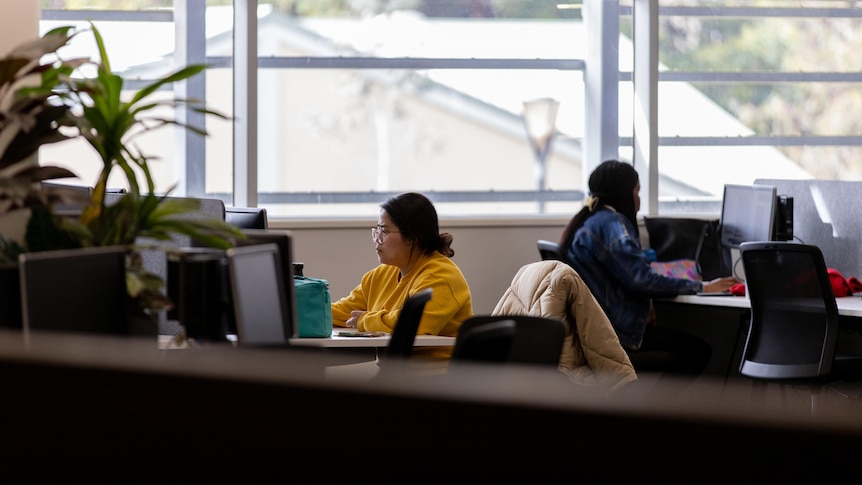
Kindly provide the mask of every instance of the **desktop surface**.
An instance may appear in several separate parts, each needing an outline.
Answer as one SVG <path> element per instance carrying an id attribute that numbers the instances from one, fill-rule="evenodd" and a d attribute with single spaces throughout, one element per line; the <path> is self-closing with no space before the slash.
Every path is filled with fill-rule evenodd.
<path id="1" fill-rule="evenodd" d="M 662 299 L 662 301 L 695 305 L 704 305 L 746 309 L 750 308 L 750 301 L 747 296 L 711 296 L 687 295 L 679 295 L 674 298 L 666 299 Z M 845 297 L 837 297 L 836 301 L 840 315 L 850 317 L 862 317 L 862 297 L 856 296 L 849 296 Z"/>
<path id="2" fill-rule="evenodd" d="M 297 346 L 331 348 L 342 348 L 387 347 L 391 338 L 391 334 L 386 334 L 382 336 L 376 336 L 362 337 L 338 335 L 343 332 L 356 332 L 348 328 L 334 326 L 331 337 L 312 338 L 300 337 L 289 339 L 291 345 Z M 417 335 L 414 341 L 414 347 L 450 346 L 454 345 L 455 337 L 427 335 Z"/>
<path id="3" fill-rule="evenodd" d="M 316 348 L 380 348 L 387 347 L 391 337 L 390 333 L 380 336 L 361 337 L 338 335 L 343 332 L 355 332 L 355 330 L 333 326 L 332 337 L 320 337 L 316 338 L 302 337 L 289 338 L 289 344 L 293 347 Z M 425 335 L 417 335 L 414 341 L 414 347 L 420 347 L 453 346 L 456 337 Z M 190 347 L 188 342 L 170 335 L 159 335 L 159 347 L 163 349 L 177 349 Z M 227 335 L 228 345 L 237 346 L 237 335 Z"/>

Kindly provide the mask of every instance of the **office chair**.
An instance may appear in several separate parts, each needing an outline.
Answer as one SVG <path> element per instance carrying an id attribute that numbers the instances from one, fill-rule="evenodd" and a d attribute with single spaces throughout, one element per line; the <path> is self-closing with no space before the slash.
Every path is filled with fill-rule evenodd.
<path id="1" fill-rule="evenodd" d="M 751 319 L 740 366 L 740 374 L 755 380 L 755 396 L 762 400 L 768 382 L 774 382 L 805 385 L 810 388 L 811 414 L 817 413 L 819 395 L 827 383 L 843 378 L 852 379 L 862 376 L 862 356 L 845 356 L 835 355 L 839 331 L 839 313 L 822 253 L 817 246 L 785 242 L 750 242 L 741 244 L 740 252 L 746 277 L 747 290 L 751 304 Z"/>
<path id="2" fill-rule="evenodd" d="M 406 299 L 401 309 L 399 317 L 391 335 L 390 341 L 385 352 L 386 359 L 406 359 L 412 355 L 415 339 L 424 310 L 426 303 L 432 298 L 432 288 L 427 288 L 416 293 Z"/>
<path id="3" fill-rule="evenodd" d="M 538 249 L 542 260 L 562 260 L 562 255 L 560 249 L 559 244 L 550 241 L 544 240 L 538 240 L 537 243 Z"/>
<path id="4" fill-rule="evenodd" d="M 559 363 L 565 334 L 565 324 L 558 320 L 544 317 L 521 315 L 497 315 L 493 316 L 475 316 L 463 322 L 455 341 L 452 357 L 452 361 L 498 362 L 555 366 Z"/>

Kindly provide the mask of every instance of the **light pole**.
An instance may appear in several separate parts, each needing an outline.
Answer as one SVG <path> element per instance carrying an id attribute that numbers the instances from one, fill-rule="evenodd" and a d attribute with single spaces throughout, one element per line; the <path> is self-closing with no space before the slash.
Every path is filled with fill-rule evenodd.
<path id="1" fill-rule="evenodd" d="M 546 189 L 546 159 L 550 151 L 553 140 L 556 134 L 555 123 L 559 106 L 559 102 L 551 98 L 542 98 L 524 102 L 523 119 L 528 138 L 537 160 L 536 179 L 540 198 Z M 539 199 L 539 212 L 544 213 L 544 199 Z"/>

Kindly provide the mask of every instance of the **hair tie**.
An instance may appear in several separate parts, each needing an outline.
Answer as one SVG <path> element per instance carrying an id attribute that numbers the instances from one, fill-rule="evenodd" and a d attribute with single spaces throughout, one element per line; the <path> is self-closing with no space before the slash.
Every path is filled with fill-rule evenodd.
<path id="1" fill-rule="evenodd" d="M 442 254 L 448 257 L 452 257 L 454 255 L 454 251 L 450 247 L 453 241 L 453 236 L 449 233 L 442 233 L 438 235 L 438 251 Z"/>
<path id="2" fill-rule="evenodd" d="M 590 212 L 594 212 L 599 202 L 599 199 L 588 194 L 583 200 L 583 206 L 588 208 Z"/>

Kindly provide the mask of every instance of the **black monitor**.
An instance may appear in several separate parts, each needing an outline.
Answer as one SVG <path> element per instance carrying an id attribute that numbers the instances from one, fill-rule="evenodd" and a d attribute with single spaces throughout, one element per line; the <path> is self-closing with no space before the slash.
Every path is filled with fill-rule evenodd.
<path id="1" fill-rule="evenodd" d="M 740 185 L 726 184 L 724 190 L 721 217 L 721 242 L 723 246 L 737 250 L 742 242 L 762 241 L 771 241 L 774 236 L 774 222 L 776 210 L 776 187 L 767 185 Z"/>
<path id="2" fill-rule="evenodd" d="M 293 322 L 289 315 L 284 277 L 281 273 L 280 250 L 276 244 L 269 243 L 231 248 L 227 252 L 233 305 L 237 331 L 237 339 L 240 345 L 288 346 L 288 337 L 292 334 Z"/>
<path id="3" fill-rule="evenodd" d="M 61 201 L 53 204 L 53 212 L 59 216 L 71 219 L 78 219 L 84 209 L 91 199 L 93 191 L 91 187 L 53 182 L 41 182 L 46 191 L 56 197 Z"/>
<path id="4" fill-rule="evenodd" d="M 225 221 L 242 229 L 268 229 L 267 213 L 265 208 L 251 208 L 225 207 Z"/>
<path id="5" fill-rule="evenodd" d="M 290 232 L 285 230 L 273 230 L 245 229 L 241 230 L 247 239 L 238 242 L 237 246 L 243 246 L 267 244 L 274 244 L 278 247 L 280 270 L 285 292 L 286 314 L 290 323 L 290 330 L 285 334 L 290 338 L 298 336 L 295 289 L 293 279 L 293 260 L 292 237 Z"/>
<path id="6" fill-rule="evenodd" d="M 101 247 L 26 253 L 19 256 L 23 331 L 39 330 L 125 335 L 129 334 L 128 313 L 130 302 L 126 287 L 125 248 L 120 246 Z"/>
<path id="7" fill-rule="evenodd" d="M 770 241 L 775 238 L 775 223 L 777 200 L 777 191 L 774 186 L 757 184 L 745 185 L 725 184 L 720 223 L 721 245 L 730 250 L 731 274 L 739 280 L 744 281 L 745 277 L 741 261 L 739 248 L 740 244 L 747 242 Z"/>

